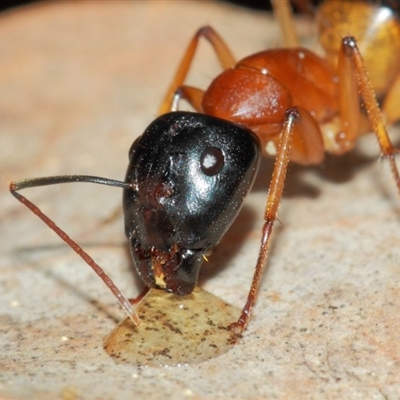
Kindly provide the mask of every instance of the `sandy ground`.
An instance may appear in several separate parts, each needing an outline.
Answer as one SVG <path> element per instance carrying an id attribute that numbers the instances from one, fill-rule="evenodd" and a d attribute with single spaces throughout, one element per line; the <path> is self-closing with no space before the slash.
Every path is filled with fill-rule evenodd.
<path id="1" fill-rule="evenodd" d="M 292 398 L 303 399 L 399 399 L 400 386 L 400 262 L 400 202 L 386 165 L 377 161 L 378 150 L 373 136 L 364 138 L 357 150 L 344 158 L 327 158 L 320 168 L 291 167 L 268 265 L 253 318 L 241 342 L 222 356 L 199 364 L 168 368 L 117 364 L 103 351 L 103 339 L 124 316 L 113 298 L 89 268 L 46 227 L 7 192 L 7 181 L 28 177 L 75 173 L 90 174 L 119 179 L 124 177 L 129 146 L 153 119 L 186 43 L 199 25 L 212 24 L 226 39 L 238 57 L 281 44 L 280 33 L 272 16 L 212 2 L 177 1 L 117 2 L 57 2 L 18 9 L 0 16 L 0 163 L 1 189 L 0 240 L 0 397 L 8 399 L 163 399 Z M 121 203 L 120 190 L 92 185 L 62 185 L 29 190 L 25 193 L 72 235 L 106 270 L 128 297 L 137 296 L 142 285 L 133 272 L 120 216 L 112 224 L 103 222 Z M 272 162 L 266 161 L 239 217 L 202 270 L 199 285 L 237 307 L 244 305 L 255 261 Z M 204 44 L 190 82 L 204 88 L 219 69 L 212 52 Z M 313 42 L 314 28 L 306 19 L 298 21 L 303 43 Z M 399 145 L 399 133 L 393 130 L 392 134 Z"/>

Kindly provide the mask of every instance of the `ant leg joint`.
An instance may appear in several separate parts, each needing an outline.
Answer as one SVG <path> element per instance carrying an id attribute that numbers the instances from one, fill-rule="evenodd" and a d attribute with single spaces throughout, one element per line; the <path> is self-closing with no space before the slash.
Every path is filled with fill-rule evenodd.
<path id="1" fill-rule="evenodd" d="M 300 116 L 299 109 L 298 111 L 297 107 L 291 107 L 286 110 L 286 117 L 292 119 L 299 118 Z"/>
<path id="2" fill-rule="evenodd" d="M 211 26 L 207 25 L 198 29 L 197 33 L 195 34 L 198 36 L 206 36 L 214 29 Z"/>
<path id="3" fill-rule="evenodd" d="M 351 36 L 347 36 L 342 39 L 343 48 L 344 47 L 346 51 L 352 52 L 354 48 L 357 48 L 357 43 L 355 38 Z"/>
<path id="4" fill-rule="evenodd" d="M 179 102 L 183 95 L 183 92 L 182 87 L 178 87 L 175 91 L 173 97 L 173 99 L 171 107 L 171 111 L 175 112 L 176 111 L 178 110 Z"/>

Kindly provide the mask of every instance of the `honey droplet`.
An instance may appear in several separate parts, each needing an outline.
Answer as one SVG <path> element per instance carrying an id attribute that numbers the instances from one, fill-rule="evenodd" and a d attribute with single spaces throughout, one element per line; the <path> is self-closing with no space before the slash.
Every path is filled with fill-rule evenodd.
<path id="1" fill-rule="evenodd" d="M 195 288 L 192 294 L 185 296 L 179 296 L 155 289 L 151 289 L 147 295 L 137 306 L 137 311 L 141 322 L 139 326 L 134 326 L 129 317 L 122 322 L 104 339 L 104 348 L 116 362 L 140 365 L 159 366 L 171 366 L 191 364 L 197 363 L 211 359 L 228 351 L 238 339 L 227 328 L 229 324 L 236 321 L 240 313 L 239 309 L 224 302 L 217 297 L 199 288 Z"/>

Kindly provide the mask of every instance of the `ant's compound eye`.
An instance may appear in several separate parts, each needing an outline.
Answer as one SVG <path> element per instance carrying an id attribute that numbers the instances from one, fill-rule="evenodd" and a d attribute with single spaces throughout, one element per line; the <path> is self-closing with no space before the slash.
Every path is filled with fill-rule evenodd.
<path id="1" fill-rule="evenodd" d="M 201 169 L 204 174 L 208 176 L 213 176 L 219 173 L 222 169 L 224 165 L 225 157 L 223 152 L 220 148 L 214 147 L 207 147 L 201 155 L 200 159 Z"/>

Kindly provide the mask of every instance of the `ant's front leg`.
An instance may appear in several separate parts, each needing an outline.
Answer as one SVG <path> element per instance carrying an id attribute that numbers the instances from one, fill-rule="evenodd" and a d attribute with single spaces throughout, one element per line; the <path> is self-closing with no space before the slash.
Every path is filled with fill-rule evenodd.
<path id="1" fill-rule="evenodd" d="M 255 269 L 252 282 L 246 303 L 237 322 L 230 325 L 229 328 L 235 336 L 239 336 L 247 326 L 249 319 L 251 310 L 255 303 L 261 280 L 265 266 L 270 245 L 270 242 L 273 226 L 277 218 L 277 214 L 285 182 L 287 168 L 290 158 L 293 134 L 295 130 L 303 131 L 308 125 L 307 111 L 299 108 L 292 108 L 287 111 L 284 123 L 274 168 L 269 189 L 267 203 L 264 216 L 264 224 L 262 230 L 262 236 L 258 259 Z"/>

